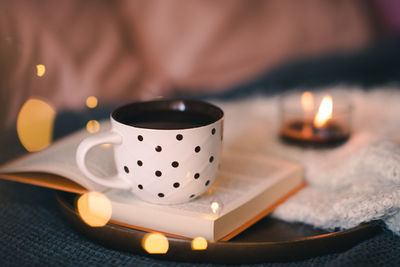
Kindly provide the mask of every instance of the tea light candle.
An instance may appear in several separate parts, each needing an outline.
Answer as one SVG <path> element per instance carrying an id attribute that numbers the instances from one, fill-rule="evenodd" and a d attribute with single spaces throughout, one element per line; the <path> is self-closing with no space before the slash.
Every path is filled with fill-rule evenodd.
<path id="1" fill-rule="evenodd" d="M 280 130 L 280 136 L 283 141 L 293 144 L 308 146 L 335 146 L 343 143 L 350 137 L 350 119 L 351 107 L 349 104 L 341 103 L 335 105 L 332 96 L 328 94 L 323 97 L 317 109 L 314 104 L 314 96 L 309 92 L 303 92 L 301 97 L 297 96 L 297 100 L 292 97 L 284 98 L 281 104 L 281 116 L 282 122 Z M 298 103 L 302 104 L 299 107 Z"/>

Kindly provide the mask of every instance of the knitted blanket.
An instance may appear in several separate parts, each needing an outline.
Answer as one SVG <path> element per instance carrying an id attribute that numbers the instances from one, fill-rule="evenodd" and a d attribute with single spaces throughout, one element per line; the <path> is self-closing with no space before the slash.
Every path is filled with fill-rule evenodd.
<path id="1" fill-rule="evenodd" d="M 257 152 L 298 162 L 304 166 L 306 179 L 308 186 L 276 209 L 272 216 L 288 221 L 302 222 L 326 229 L 345 229 L 353 227 L 365 222 L 376 220 L 383 220 L 389 229 L 396 234 L 400 235 L 400 95 L 400 90 L 386 88 L 381 90 L 363 91 L 357 88 L 337 88 L 333 91 L 344 91 L 354 104 L 352 124 L 352 135 L 346 143 L 336 148 L 319 149 L 303 148 L 282 143 L 278 136 L 279 123 L 278 102 L 278 97 L 259 97 L 233 102 L 222 102 L 218 103 L 226 112 L 224 147 L 230 149 L 236 149 Z"/>

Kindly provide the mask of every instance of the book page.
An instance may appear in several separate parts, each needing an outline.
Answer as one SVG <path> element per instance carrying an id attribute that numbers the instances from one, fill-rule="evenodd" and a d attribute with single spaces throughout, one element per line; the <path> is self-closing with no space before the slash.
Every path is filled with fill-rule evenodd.
<path id="1" fill-rule="evenodd" d="M 224 151 L 221 161 L 221 166 L 216 179 L 211 189 L 197 200 L 181 205 L 177 208 L 188 210 L 194 210 L 206 214 L 210 214 L 211 210 L 210 204 L 214 201 L 218 202 L 221 206 L 221 210 L 219 214 L 221 216 L 240 206 L 263 191 L 270 186 L 275 183 L 280 179 L 286 178 L 285 172 L 292 171 L 295 166 L 278 161 L 269 159 L 263 155 L 241 153 L 232 151 Z"/>
<path id="2" fill-rule="evenodd" d="M 88 189 L 103 192 L 105 188 L 94 183 L 85 178 L 78 168 L 75 159 L 76 149 L 81 141 L 90 135 L 86 130 L 82 130 L 55 142 L 47 148 L 41 151 L 28 154 L 14 161 L 8 163 L 0 167 L 0 173 L 12 173 L 35 172 L 52 173 L 70 179 Z M 109 176 L 116 173 L 112 152 L 112 147 L 96 146 L 88 152 L 86 159 L 87 166 L 95 175 L 102 176 Z M 101 124 L 101 131 L 107 131 L 110 127 L 110 122 L 105 122 Z"/>
<path id="3" fill-rule="evenodd" d="M 141 206 L 153 210 L 159 210 L 163 212 L 171 211 L 175 214 L 185 214 L 191 216 L 203 216 L 217 218 L 231 211 L 256 196 L 270 186 L 276 183 L 278 180 L 286 178 L 288 173 L 302 170 L 298 165 L 278 160 L 268 158 L 263 155 L 241 153 L 234 151 L 223 151 L 221 161 L 221 166 L 214 183 L 209 190 L 199 197 L 189 202 L 173 205 L 155 205 L 141 202 L 131 193 L 127 191 L 122 191 L 112 190 L 106 194 L 114 201 L 121 204 Z M 211 202 L 216 202 L 220 205 L 220 210 L 214 214 L 211 208 Z"/>

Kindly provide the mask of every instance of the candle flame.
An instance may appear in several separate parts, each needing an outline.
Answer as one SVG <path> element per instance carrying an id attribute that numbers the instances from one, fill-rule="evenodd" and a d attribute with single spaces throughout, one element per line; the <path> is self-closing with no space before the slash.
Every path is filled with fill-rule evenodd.
<path id="1" fill-rule="evenodd" d="M 326 95 L 322 100 L 317 113 L 315 117 L 314 122 L 315 127 L 319 128 L 324 126 L 328 120 L 332 118 L 333 105 L 333 101 L 331 96 L 330 95 Z"/>
<path id="2" fill-rule="evenodd" d="M 301 96 L 301 103 L 302 107 L 305 112 L 309 113 L 313 110 L 314 106 L 314 99 L 312 93 L 308 91 L 304 92 L 303 92 Z"/>

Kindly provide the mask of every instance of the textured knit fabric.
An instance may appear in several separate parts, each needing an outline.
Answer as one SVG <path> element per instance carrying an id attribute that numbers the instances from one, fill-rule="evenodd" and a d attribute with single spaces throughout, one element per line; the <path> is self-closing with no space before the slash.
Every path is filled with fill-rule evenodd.
<path id="1" fill-rule="evenodd" d="M 400 179 L 399 175 L 400 159 L 400 145 L 390 142 L 383 142 L 375 145 L 370 145 L 353 155 L 344 156 L 339 163 L 335 163 L 336 170 L 324 170 L 322 166 L 318 171 L 309 169 L 308 176 L 311 185 L 277 210 L 275 216 L 292 221 L 296 220 L 311 223 L 316 226 L 329 229 L 353 227 L 363 222 L 382 219 L 394 233 L 400 234 Z M 313 183 L 312 179 L 316 179 L 321 179 Z M 330 160 L 328 155 L 323 160 Z M 323 185 L 323 181 L 329 181 Z"/>
<path id="2" fill-rule="evenodd" d="M 360 223 L 383 219 L 390 229 L 399 235 L 400 223 L 400 140 L 400 122 L 398 118 L 400 111 L 400 90 L 375 90 L 368 92 L 350 88 L 341 88 L 332 90 L 322 89 L 326 94 L 343 95 L 342 101 L 349 100 L 353 102 L 352 133 L 350 139 L 343 145 L 335 148 L 321 149 L 304 148 L 285 144 L 279 140 L 278 134 L 280 125 L 279 106 L 280 97 L 262 97 L 227 103 L 220 103 L 226 114 L 225 127 L 225 147 L 267 154 L 301 163 L 304 167 L 308 187 L 279 207 L 275 212 L 275 216 L 288 221 L 300 221 L 330 230 L 338 228 L 344 229 L 356 226 Z"/>

